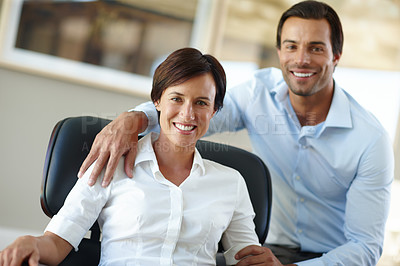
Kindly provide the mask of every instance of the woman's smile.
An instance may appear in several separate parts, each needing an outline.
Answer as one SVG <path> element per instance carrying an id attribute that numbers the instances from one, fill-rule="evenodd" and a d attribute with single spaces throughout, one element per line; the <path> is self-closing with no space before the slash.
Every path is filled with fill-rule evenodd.
<path id="1" fill-rule="evenodd" d="M 185 124 L 177 122 L 173 122 L 173 124 L 178 130 L 180 132 L 184 134 L 189 134 L 193 132 L 196 128 L 197 126 L 189 124 Z"/>

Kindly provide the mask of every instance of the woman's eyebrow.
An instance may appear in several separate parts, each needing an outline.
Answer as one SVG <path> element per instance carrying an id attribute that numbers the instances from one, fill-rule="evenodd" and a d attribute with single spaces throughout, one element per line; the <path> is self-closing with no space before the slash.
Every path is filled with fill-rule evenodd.
<path id="1" fill-rule="evenodd" d="M 196 99 L 199 99 L 211 101 L 212 100 L 208 97 L 207 97 L 203 96 L 205 97 L 201 96 Z"/>
<path id="2" fill-rule="evenodd" d="M 181 92 L 171 91 L 171 92 L 167 94 L 169 95 L 175 95 L 182 96 L 185 94 L 179 93 Z"/>

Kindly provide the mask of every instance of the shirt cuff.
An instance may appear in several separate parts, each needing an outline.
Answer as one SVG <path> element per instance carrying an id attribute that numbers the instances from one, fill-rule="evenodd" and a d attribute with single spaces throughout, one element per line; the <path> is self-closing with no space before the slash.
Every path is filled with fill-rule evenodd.
<path id="1" fill-rule="evenodd" d="M 68 242 L 74 247 L 75 251 L 78 251 L 78 247 L 81 241 L 85 235 L 86 235 L 87 231 L 78 225 L 69 220 L 64 218 L 64 217 L 57 215 L 55 215 L 51 220 L 47 226 L 45 230 L 53 233 L 64 239 L 64 240 Z"/>
<path id="2" fill-rule="evenodd" d="M 316 259 L 305 260 L 307 261 L 295 262 L 294 264 L 298 265 L 299 266 L 323 266 L 325 265 L 320 258 L 314 258 Z"/>
<path id="3" fill-rule="evenodd" d="M 240 251 L 242 249 L 250 245 L 256 245 L 253 243 L 242 243 L 244 244 L 239 244 L 231 247 L 231 248 L 224 252 L 225 262 L 226 260 L 226 265 L 236 265 L 239 261 L 240 260 L 236 260 L 235 257 L 236 253 Z"/>
<path id="4" fill-rule="evenodd" d="M 148 120 L 148 126 L 145 131 L 140 134 L 141 135 L 145 135 L 152 131 L 159 131 L 158 115 L 157 111 L 154 105 L 151 101 L 149 101 L 139 105 L 133 109 L 127 110 L 130 112 L 135 111 L 139 111 L 143 112 L 146 116 Z"/>

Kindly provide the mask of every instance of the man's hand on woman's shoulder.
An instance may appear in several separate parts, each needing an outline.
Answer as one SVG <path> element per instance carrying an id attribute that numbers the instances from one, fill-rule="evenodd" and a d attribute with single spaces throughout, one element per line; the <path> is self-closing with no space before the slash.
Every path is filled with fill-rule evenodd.
<path id="1" fill-rule="evenodd" d="M 102 182 L 102 186 L 105 187 L 109 185 L 111 181 L 119 160 L 123 156 L 125 156 L 125 161 L 124 166 L 126 174 L 131 178 L 137 150 L 138 134 L 144 131 L 147 126 L 147 118 L 145 114 L 141 112 L 125 112 L 119 115 L 116 119 L 111 122 L 98 133 L 96 137 L 89 153 L 79 170 L 78 177 L 82 177 L 89 167 L 96 161 L 96 163 L 90 175 L 88 183 L 90 185 L 94 185 L 104 167 L 105 169 L 105 174 Z"/>

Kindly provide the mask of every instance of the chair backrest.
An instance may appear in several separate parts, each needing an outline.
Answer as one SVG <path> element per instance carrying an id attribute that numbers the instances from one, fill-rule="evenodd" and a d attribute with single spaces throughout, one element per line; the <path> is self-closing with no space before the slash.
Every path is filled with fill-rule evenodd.
<path id="1" fill-rule="evenodd" d="M 57 123 L 54 128 L 49 141 L 43 173 L 41 203 L 43 211 L 50 217 L 56 214 L 62 206 L 67 195 L 77 180 L 77 173 L 81 164 L 86 157 L 97 134 L 110 120 L 95 117 L 84 116 L 67 118 Z M 267 168 L 260 158 L 249 152 L 229 145 L 200 140 L 196 145 L 203 158 L 212 160 L 236 169 L 241 173 L 245 180 L 256 215 L 255 220 L 256 230 L 260 243 L 264 243 L 268 232 L 271 210 L 272 192 L 270 176 Z M 61 265 L 98 265 L 100 253 L 100 230 L 97 222 L 91 229 L 91 237 L 82 241 L 77 252 L 72 251 Z"/>

